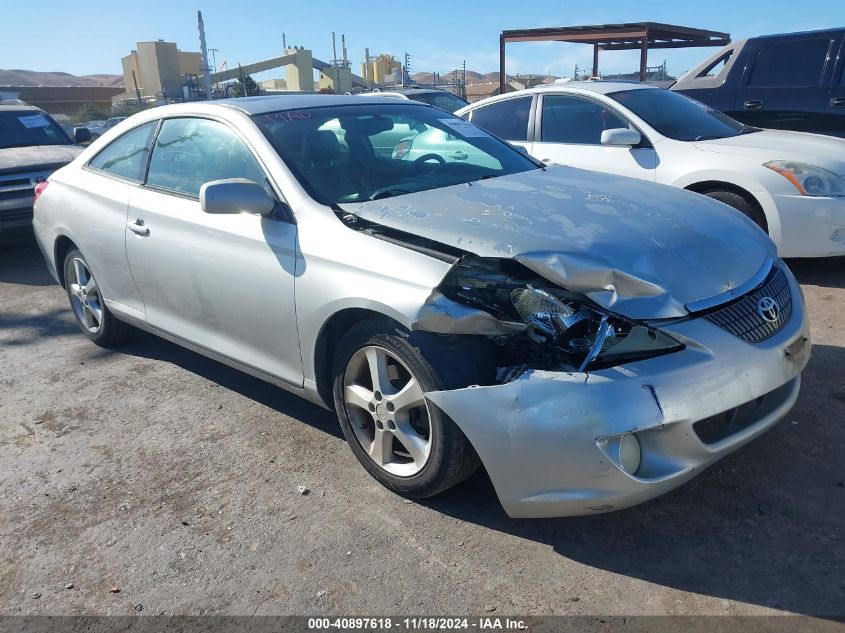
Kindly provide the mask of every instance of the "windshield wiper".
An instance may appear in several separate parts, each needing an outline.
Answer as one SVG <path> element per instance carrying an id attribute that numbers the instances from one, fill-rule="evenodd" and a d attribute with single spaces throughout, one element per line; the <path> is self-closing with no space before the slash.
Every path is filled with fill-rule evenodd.
<path id="1" fill-rule="evenodd" d="M 721 135 L 717 135 L 701 135 L 696 137 L 692 139 L 693 142 L 709 140 L 713 140 L 727 138 L 726 136 Z"/>
<path id="2" fill-rule="evenodd" d="M 753 133 L 763 131 L 763 129 L 761 128 L 750 126 L 745 126 L 739 133 L 739 135 L 741 135 Z"/>
<path id="3" fill-rule="evenodd" d="M 412 191 L 404 189 L 396 188 L 382 188 L 384 189 L 379 189 L 372 193 L 368 198 L 369 201 L 373 201 L 379 199 L 412 193 Z"/>

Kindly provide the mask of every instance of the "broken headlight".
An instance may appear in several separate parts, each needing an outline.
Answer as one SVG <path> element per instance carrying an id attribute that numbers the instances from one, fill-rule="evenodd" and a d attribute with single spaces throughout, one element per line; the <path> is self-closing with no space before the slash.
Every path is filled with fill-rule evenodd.
<path id="1" fill-rule="evenodd" d="M 596 307 L 564 297 L 557 297 L 549 291 L 530 287 L 511 290 L 510 299 L 514 308 L 527 326 L 526 335 L 535 343 L 554 348 L 579 371 L 584 371 L 588 368 L 597 369 L 661 355 L 682 349 L 683 345 L 670 336 L 654 328 L 634 322 Z"/>

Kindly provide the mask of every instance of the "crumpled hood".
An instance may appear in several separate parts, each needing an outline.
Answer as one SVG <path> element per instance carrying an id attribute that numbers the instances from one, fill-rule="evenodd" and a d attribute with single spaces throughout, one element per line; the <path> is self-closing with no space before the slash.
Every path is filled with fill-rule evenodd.
<path id="1" fill-rule="evenodd" d="M 763 130 L 763 131 L 722 139 L 716 139 L 696 142 L 695 146 L 698 150 L 748 157 L 755 157 L 764 162 L 774 160 L 791 160 L 821 167 L 839 175 L 845 176 L 845 139 L 825 135 L 781 130 Z"/>
<path id="2" fill-rule="evenodd" d="M 43 145 L 39 146 L 4 148 L 0 148 L 0 173 L 11 173 L 24 170 L 29 171 L 36 171 L 60 167 L 70 162 L 80 154 L 84 148 L 73 145 Z"/>
<path id="3" fill-rule="evenodd" d="M 604 307 L 638 320 L 686 316 L 685 303 L 718 295 L 749 280 L 762 267 L 767 257 L 776 258 L 775 245 L 756 225 L 736 211 L 704 196 L 643 181 L 559 166 L 369 202 L 340 205 L 344 210 L 376 223 L 462 249 L 482 257 L 513 258 L 554 283 L 575 292 L 582 292 Z"/>

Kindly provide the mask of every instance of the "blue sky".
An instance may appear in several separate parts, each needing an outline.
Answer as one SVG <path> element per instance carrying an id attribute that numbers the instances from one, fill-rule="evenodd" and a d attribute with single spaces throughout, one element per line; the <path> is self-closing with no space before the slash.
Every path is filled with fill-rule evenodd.
<path id="1" fill-rule="evenodd" d="M 0 9 L 0 67 L 81 74 L 120 73 L 120 59 L 140 40 L 163 39 L 176 42 L 182 50 L 199 50 L 195 10 L 203 10 L 209 46 L 219 49 L 217 61 L 249 63 L 281 54 L 283 30 L 289 43 L 311 48 L 318 59 L 331 59 L 331 32 L 345 33 L 354 72 L 359 72 L 365 46 L 373 54 L 388 52 L 400 57 L 405 52 L 412 54 L 412 72 L 429 71 L 449 72 L 466 60 L 467 68 L 483 72 L 498 70 L 498 35 L 502 29 L 640 21 L 656 21 L 729 32 L 736 39 L 760 34 L 845 26 L 844 0 L 806 0 L 797 6 L 793 0 L 769 0 L 763 3 L 734 0 L 710 0 L 706 2 L 605 0 L 588 2 L 499 0 L 347 1 L 252 0 L 245 2 L 206 0 L 200 5 L 174 0 L 149 0 L 126 2 L 91 0 L 81 3 L 51 0 L 40 0 L 36 3 L 6 1 Z M 591 46 L 554 43 L 508 44 L 508 73 L 528 72 L 570 75 L 576 63 L 585 68 L 591 64 Z M 670 72 L 681 73 L 710 53 L 712 49 L 654 51 L 649 57 L 650 66 L 667 60 Z M 638 67 L 637 52 L 607 52 L 600 58 L 603 72 L 633 71 Z M 272 71 L 259 77 L 280 76 L 281 71 Z"/>

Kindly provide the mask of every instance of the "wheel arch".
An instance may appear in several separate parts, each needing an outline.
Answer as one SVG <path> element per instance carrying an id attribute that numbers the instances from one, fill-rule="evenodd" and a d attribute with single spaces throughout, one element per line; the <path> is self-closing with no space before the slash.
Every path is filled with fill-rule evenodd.
<path id="1" fill-rule="evenodd" d="M 768 232 L 772 224 L 763 206 L 755 195 L 746 189 L 734 183 L 721 180 L 705 180 L 688 184 L 683 188 L 696 193 L 703 194 L 714 191 L 724 191 L 736 194 L 741 197 L 760 214 L 766 223 L 764 229 Z"/>
<path id="2" fill-rule="evenodd" d="M 338 344 L 343 337 L 353 326 L 364 321 L 378 319 L 393 323 L 399 328 L 404 328 L 398 321 L 383 313 L 372 309 L 359 307 L 349 307 L 334 313 L 322 326 L 316 339 L 314 350 L 314 376 L 318 395 L 328 407 L 333 408 L 332 384 L 333 380 L 332 369 Z"/>
<path id="3" fill-rule="evenodd" d="M 65 235 L 59 235 L 54 242 L 54 258 L 56 271 L 60 285 L 63 287 L 65 286 L 65 278 L 64 261 L 68 252 L 73 249 L 78 247 L 70 238 Z"/>

